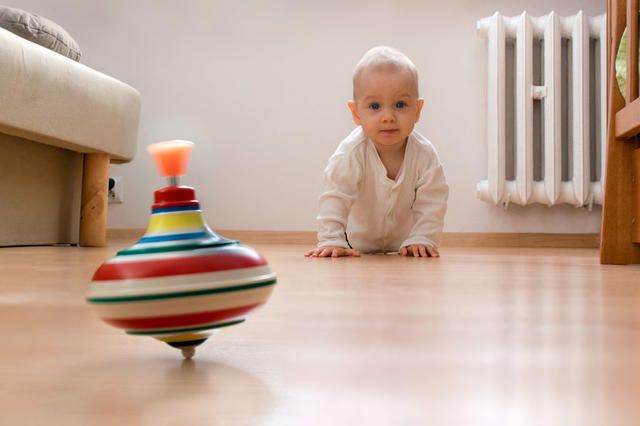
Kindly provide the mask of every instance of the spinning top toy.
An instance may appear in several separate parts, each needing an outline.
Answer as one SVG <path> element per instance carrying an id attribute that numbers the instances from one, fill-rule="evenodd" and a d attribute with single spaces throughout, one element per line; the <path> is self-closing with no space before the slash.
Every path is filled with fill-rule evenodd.
<path id="1" fill-rule="evenodd" d="M 162 175 L 167 177 L 169 186 L 155 191 L 150 220 L 146 233 L 135 245 L 122 251 L 99 267 L 93 276 L 86 300 L 95 307 L 100 318 L 108 324 L 125 330 L 127 334 L 150 336 L 181 350 L 185 358 L 190 359 L 195 353 L 195 348 L 206 340 L 215 329 L 242 323 L 248 314 L 266 302 L 276 282 L 276 277 L 263 257 L 255 250 L 236 241 L 223 238 L 211 230 L 206 222 L 193 188 L 179 185 L 178 180 L 185 172 L 193 143 L 186 141 L 167 141 L 151 145 L 148 149 Z"/>

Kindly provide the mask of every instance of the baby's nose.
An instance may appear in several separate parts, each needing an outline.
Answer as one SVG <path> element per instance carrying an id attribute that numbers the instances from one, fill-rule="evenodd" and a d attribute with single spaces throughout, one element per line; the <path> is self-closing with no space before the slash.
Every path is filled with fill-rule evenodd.
<path id="1" fill-rule="evenodd" d="M 387 108 L 386 108 L 383 110 L 382 119 L 385 122 L 395 121 L 395 116 L 392 110 Z"/>

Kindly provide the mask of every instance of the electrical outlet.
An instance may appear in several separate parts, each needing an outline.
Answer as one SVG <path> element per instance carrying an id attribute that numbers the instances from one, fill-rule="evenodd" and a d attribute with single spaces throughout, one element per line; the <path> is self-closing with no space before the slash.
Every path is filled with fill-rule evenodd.
<path id="1" fill-rule="evenodd" d="M 108 183 L 109 187 L 108 192 L 108 203 L 123 203 L 124 199 L 123 198 L 123 177 L 110 177 Z"/>

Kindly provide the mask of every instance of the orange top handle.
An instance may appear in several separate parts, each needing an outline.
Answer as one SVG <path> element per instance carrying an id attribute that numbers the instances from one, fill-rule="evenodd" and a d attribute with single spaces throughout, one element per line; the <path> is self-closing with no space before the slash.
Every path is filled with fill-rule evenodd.
<path id="1" fill-rule="evenodd" d="M 153 159 L 161 175 L 168 178 L 182 176 L 186 174 L 187 165 L 189 161 L 191 153 L 194 143 L 186 140 L 170 140 L 151 144 L 146 148 Z"/>

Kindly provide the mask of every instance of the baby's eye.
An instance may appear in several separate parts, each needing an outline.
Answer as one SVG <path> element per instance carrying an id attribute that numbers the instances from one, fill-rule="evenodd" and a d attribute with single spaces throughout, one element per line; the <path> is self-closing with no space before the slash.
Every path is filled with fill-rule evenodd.
<path id="1" fill-rule="evenodd" d="M 400 109 L 402 109 L 407 107 L 407 103 L 403 101 L 399 101 L 395 103 L 395 108 Z"/>
<path id="2" fill-rule="evenodd" d="M 373 110 L 379 110 L 380 108 L 380 104 L 376 102 L 369 104 L 369 108 Z"/>

